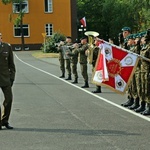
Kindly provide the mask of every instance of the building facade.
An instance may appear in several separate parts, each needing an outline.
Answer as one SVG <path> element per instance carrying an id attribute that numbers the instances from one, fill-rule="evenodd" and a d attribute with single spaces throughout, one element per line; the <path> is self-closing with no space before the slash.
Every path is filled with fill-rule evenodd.
<path id="1" fill-rule="evenodd" d="M 28 49 L 40 49 L 41 46 L 43 42 L 43 38 L 42 33 L 47 33 L 45 34 L 49 37 L 55 32 L 59 32 L 67 36 L 71 36 L 74 39 L 78 38 L 77 37 L 77 22 L 76 24 L 77 19 L 76 0 L 25 0 L 22 4 L 22 8 L 24 12 L 23 23 L 23 28 L 25 47 Z M 13 20 L 18 16 L 19 10 L 20 12 L 20 7 L 19 3 L 16 3 L 5 5 L 0 2 L 0 32 L 2 33 L 3 37 L 3 41 L 9 42 L 12 45 L 13 49 L 19 49 L 21 44 L 21 33 L 20 26 L 15 26 Z M 11 15 L 11 20 L 13 21 L 10 21 L 10 17 Z"/>

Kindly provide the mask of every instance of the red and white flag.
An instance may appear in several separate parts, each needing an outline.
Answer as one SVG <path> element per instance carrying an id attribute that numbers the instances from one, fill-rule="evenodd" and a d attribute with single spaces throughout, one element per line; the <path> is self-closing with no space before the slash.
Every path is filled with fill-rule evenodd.
<path id="1" fill-rule="evenodd" d="M 102 83 L 104 81 L 108 81 L 109 77 L 108 76 L 108 72 L 106 64 L 106 60 L 105 55 L 106 44 L 103 43 L 99 44 L 99 46 L 101 50 L 101 51 L 98 57 L 98 62 L 101 62 L 97 64 L 94 77 L 93 80 L 96 82 Z"/>
<path id="2" fill-rule="evenodd" d="M 95 69 L 96 70 L 94 75 L 93 78 L 93 82 L 98 85 L 104 85 L 119 93 L 124 94 L 131 80 L 133 75 L 139 59 L 138 56 L 132 53 L 127 52 L 129 51 L 124 51 L 120 48 L 117 48 L 119 47 L 103 42 L 105 43 L 100 44 L 101 53 L 99 54 Z"/>
<path id="3" fill-rule="evenodd" d="M 86 27 L 86 20 L 84 16 L 81 20 L 80 18 L 80 23 L 84 26 L 82 27 Z"/>

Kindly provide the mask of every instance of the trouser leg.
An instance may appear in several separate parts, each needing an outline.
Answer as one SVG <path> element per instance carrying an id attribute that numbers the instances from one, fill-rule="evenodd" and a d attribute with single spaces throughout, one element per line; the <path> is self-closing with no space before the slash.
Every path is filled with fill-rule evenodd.
<path id="1" fill-rule="evenodd" d="M 4 99 L 5 97 L 3 104 L 2 119 L 2 123 L 8 123 L 8 122 L 10 115 L 12 104 L 12 100 L 13 96 L 12 95 L 12 91 L 11 86 L 6 86 L 8 87 L 1 87 L 2 91 L 4 95 Z"/>

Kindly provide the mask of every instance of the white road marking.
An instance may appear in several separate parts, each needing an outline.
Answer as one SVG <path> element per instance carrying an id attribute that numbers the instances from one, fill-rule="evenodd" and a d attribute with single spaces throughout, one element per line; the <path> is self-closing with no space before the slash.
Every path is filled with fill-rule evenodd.
<path id="1" fill-rule="evenodd" d="M 104 98 L 98 95 L 93 94 L 92 92 L 88 91 L 85 89 L 79 87 L 67 81 L 65 81 L 65 80 L 58 77 L 50 73 L 38 68 L 34 66 L 29 64 L 30 63 L 27 63 L 22 60 L 15 54 L 15 56 L 18 60 L 26 65 L 27 65 L 35 69 L 44 73 L 60 80 L 61 80 L 66 83 L 79 89 L 97 98 L 104 101 L 105 102 L 110 104 L 123 110 L 130 113 L 143 119 L 150 122 L 150 118 L 142 115 L 133 111 L 123 107 L 119 105 Z"/>

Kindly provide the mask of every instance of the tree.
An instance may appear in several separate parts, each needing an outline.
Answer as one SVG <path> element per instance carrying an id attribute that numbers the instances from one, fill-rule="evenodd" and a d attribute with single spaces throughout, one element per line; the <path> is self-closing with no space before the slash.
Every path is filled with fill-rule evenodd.
<path id="1" fill-rule="evenodd" d="M 79 0 L 77 1 L 78 11 L 78 18 L 85 16 L 87 21 L 87 30 L 91 30 L 99 32 L 100 36 L 100 38 L 107 40 L 109 37 L 114 38 L 117 40 L 118 36 L 118 33 L 121 32 L 121 28 L 125 26 L 127 26 L 131 27 L 133 33 L 135 33 L 143 31 L 148 29 L 149 28 L 150 20 L 149 18 L 150 14 L 150 9 L 149 11 L 150 5 L 150 1 L 148 0 L 142 0 L 144 1 L 138 0 L 89 0 Z"/>
<path id="2" fill-rule="evenodd" d="M 22 5 L 25 0 L 2 0 L 2 3 L 6 5 L 12 3 L 10 4 L 17 3 L 19 4 L 19 12 L 17 18 L 14 19 L 14 22 L 16 26 L 19 26 L 20 24 L 21 37 L 21 41 L 22 49 L 23 51 L 25 49 L 24 38 L 23 25 L 23 21 L 24 13 Z M 10 21 L 11 21 L 12 15 L 11 13 L 10 17 Z"/>

